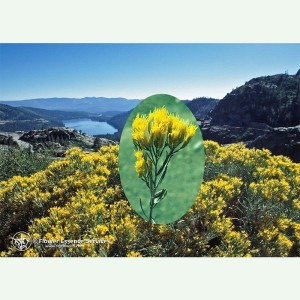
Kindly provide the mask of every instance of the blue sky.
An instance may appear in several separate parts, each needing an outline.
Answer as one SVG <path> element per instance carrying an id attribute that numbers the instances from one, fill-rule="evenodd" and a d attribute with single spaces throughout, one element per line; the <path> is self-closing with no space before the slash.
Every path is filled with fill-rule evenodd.
<path id="1" fill-rule="evenodd" d="M 300 67 L 300 44 L 0 44 L 0 100 L 15 100 L 56 97 L 120 97 L 142 99 L 156 93 L 167 93 L 182 99 L 191 99 L 202 96 L 221 98 L 234 88 L 243 84 L 254 77 L 284 73 L 295 74 Z"/>

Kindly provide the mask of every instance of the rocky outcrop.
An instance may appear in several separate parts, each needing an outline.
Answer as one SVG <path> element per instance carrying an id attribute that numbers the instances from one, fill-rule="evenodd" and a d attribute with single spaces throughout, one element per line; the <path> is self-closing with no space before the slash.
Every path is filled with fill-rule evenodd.
<path id="1" fill-rule="evenodd" d="M 19 139 L 33 146 L 33 151 L 41 151 L 47 149 L 51 149 L 55 156 L 62 157 L 67 149 L 71 147 L 78 146 L 88 151 L 93 150 L 95 145 L 95 137 L 90 136 L 83 134 L 78 131 L 74 129 L 64 128 L 48 128 L 50 129 L 38 130 L 32 130 L 23 134 Z M 115 142 L 104 138 L 97 138 L 97 146 L 99 147 L 111 144 L 115 144 Z"/>
<path id="2" fill-rule="evenodd" d="M 205 140 L 212 140 L 222 144 L 227 144 L 240 142 L 251 141 L 259 137 L 260 136 L 265 134 L 270 131 L 270 127 L 264 128 L 258 128 L 250 127 L 252 128 L 244 127 L 237 127 L 226 125 L 222 126 L 207 126 L 202 128 L 202 135 Z"/>
<path id="3" fill-rule="evenodd" d="M 300 125 L 295 127 L 282 128 L 284 127 L 277 128 L 273 128 L 264 134 L 251 141 L 245 142 L 245 145 L 250 148 L 256 148 L 260 149 L 265 148 L 269 149 L 274 155 L 284 155 L 289 157 L 296 162 L 300 162 Z"/>
<path id="4" fill-rule="evenodd" d="M 211 126 L 202 128 L 202 133 L 204 140 L 212 140 L 224 145 L 224 144 L 228 144 L 242 142 L 249 148 L 266 149 L 270 150 L 275 155 L 283 155 L 289 157 L 296 162 L 300 162 L 300 126 L 284 128 L 284 127 L 275 128 L 269 127 L 264 129 L 241 127 L 236 127 L 226 125 L 222 126 Z"/>
<path id="5" fill-rule="evenodd" d="M 48 128 L 50 129 L 38 130 L 32 130 L 23 134 L 20 139 L 31 144 L 42 143 L 50 142 L 49 145 L 55 143 L 62 145 L 70 141 L 77 141 L 82 143 L 88 146 L 92 146 L 95 138 L 82 134 L 75 129 L 59 128 Z"/>
<path id="6" fill-rule="evenodd" d="M 289 157 L 296 162 L 300 162 L 300 136 L 299 132 L 300 118 L 300 69 L 296 75 L 279 74 L 279 75 L 261 77 L 250 80 L 224 97 L 207 117 L 199 123 L 203 134 L 204 139 L 217 141 L 222 144 L 227 144 L 240 142 L 244 142 L 247 147 L 251 148 L 268 149 L 275 155 L 284 155 Z"/>
<path id="7" fill-rule="evenodd" d="M 300 77 L 299 72 L 295 75 L 280 74 L 278 75 L 261 77 L 253 79 L 247 82 L 242 86 L 237 88 L 223 98 L 210 115 L 211 121 L 211 125 L 223 125 L 251 127 L 251 122 L 262 123 L 274 127 L 287 127 L 300 125 Z"/>
<path id="8" fill-rule="evenodd" d="M 11 146 L 18 146 L 18 143 L 12 138 L 14 137 L 4 134 L 0 134 L 0 145 Z"/>

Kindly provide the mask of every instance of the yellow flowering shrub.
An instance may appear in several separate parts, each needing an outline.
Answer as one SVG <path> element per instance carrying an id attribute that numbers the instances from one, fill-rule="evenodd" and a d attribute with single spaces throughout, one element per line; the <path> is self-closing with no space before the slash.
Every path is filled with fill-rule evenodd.
<path id="1" fill-rule="evenodd" d="M 103 147 L 96 153 L 86 153 L 78 148 L 70 149 L 63 160 L 52 162 L 48 168 L 29 177 L 14 176 L 11 180 L 0 182 L 0 256 L 68 256 L 120 256 L 125 257 L 160 256 L 300 256 L 300 166 L 283 156 L 272 156 L 268 150 L 247 149 L 239 143 L 221 148 L 216 142 L 205 141 L 206 163 L 204 182 L 193 206 L 183 218 L 172 224 L 166 225 L 154 225 L 144 220 L 136 214 L 127 201 L 120 185 L 118 169 L 118 146 Z M 12 247 L 10 238 L 18 231 L 28 232 L 34 241 L 47 240 L 49 243 L 34 243 L 27 251 L 21 252 Z M 99 242 L 87 242 L 75 247 L 67 247 L 51 246 L 51 241 L 103 241 Z"/>
<path id="2" fill-rule="evenodd" d="M 283 156 L 272 156 L 270 152 L 265 149 L 261 150 L 249 149 L 245 148 L 242 144 L 235 144 L 225 147 L 220 147 L 217 143 L 208 141 L 205 144 L 207 159 L 206 178 L 212 178 L 219 174 L 228 174 L 232 180 L 234 175 L 242 180 L 241 193 L 234 203 L 227 196 L 226 205 L 228 210 L 227 214 L 231 219 L 240 232 L 246 232 L 251 243 L 251 248 L 257 256 L 299 256 L 300 248 L 300 240 L 296 229 L 300 221 L 300 211 L 298 203 L 300 196 L 300 164 L 294 163 L 289 159 Z"/>

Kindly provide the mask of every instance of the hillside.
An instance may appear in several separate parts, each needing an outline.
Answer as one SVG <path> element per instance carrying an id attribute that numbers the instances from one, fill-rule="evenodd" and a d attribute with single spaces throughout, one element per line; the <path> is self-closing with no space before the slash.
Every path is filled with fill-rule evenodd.
<path id="1" fill-rule="evenodd" d="M 3 121 L 7 121 L 30 120 L 34 120 L 38 118 L 40 118 L 40 116 L 33 112 L 27 111 L 26 109 L 22 108 L 16 108 L 8 105 L 0 104 L 0 120 Z"/>
<path id="2" fill-rule="evenodd" d="M 220 100 L 218 99 L 202 97 L 198 98 L 196 98 L 191 101 L 186 102 L 186 104 L 188 107 L 192 112 L 197 120 L 200 120 L 205 118 L 216 106 L 219 102 Z"/>
<path id="3" fill-rule="evenodd" d="M 55 120 L 49 120 L 34 112 L 20 107 L 21 108 L 12 107 L 8 105 L 0 104 L 0 131 L 7 131 L 11 132 L 15 131 L 24 130 L 24 131 L 33 129 L 34 128 L 38 129 L 41 128 L 45 128 L 53 126 L 63 126 L 63 123 Z"/>
<path id="4" fill-rule="evenodd" d="M 61 122 L 63 120 L 75 119 L 80 118 L 87 118 L 91 115 L 90 114 L 86 112 L 72 112 L 56 110 L 50 110 L 38 108 L 28 107 L 22 107 L 21 109 L 26 112 L 27 112 L 39 115 L 39 116 L 49 120 Z"/>
<path id="5" fill-rule="evenodd" d="M 123 98 L 116 98 L 94 97 L 87 97 L 83 98 L 56 98 L 34 99 L 14 101 L 0 101 L 0 103 L 10 105 L 16 107 L 29 107 L 45 109 L 50 110 L 57 110 L 79 112 L 99 113 L 113 110 L 118 111 L 127 111 L 135 107 L 140 101 L 136 99 L 130 100 Z"/>
<path id="6" fill-rule="evenodd" d="M 249 126 L 259 122 L 274 127 L 288 127 L 295 126 L 300 124 L 300 69 L 296 75 L 279 74 L 277 75 L 260 77 L 250 80 L 240 87 L 236 88 L 222 99 L 210 115 L 211 119 L 211 125 Z"/>
<path id="7" fill-rule="evenodd" d="M 260 77 L 252 79 L 225 96 L 217 105 L 213 111 L 209 113 L 205 121 L 201 125 L 203 135 L 204 139 L 216 141 L 223 144 L 229 144 L 243 141 L 248 148 L 268 149 L 274 154 L 287 156 L 299 163 L 300 161 L 300 69 L 296 75 L 279 74 L 271 76 Z"/>
<path id="8" fill-rule="evenodd" d="M 132 111 L 131 109 L 130 111 L 124 112 L 115 116 L 114 116 L 107 121 L 107 123 L 108 123 L 118 130 L 120 132 L 122 131 L 125 124 L 127 120 L 127 119 Z"/>

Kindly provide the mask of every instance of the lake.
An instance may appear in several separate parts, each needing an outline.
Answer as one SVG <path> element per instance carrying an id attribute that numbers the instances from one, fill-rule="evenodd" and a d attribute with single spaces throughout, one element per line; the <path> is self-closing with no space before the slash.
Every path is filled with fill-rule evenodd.
<path id="1" fill-rule="evenodd" d="M 117 130 L 106 122 L 101 122 L 93 121 L 90 119 L 73 119 L 71 120 L 65 120 L 62 122 L 66 125 L 64 126 L 67 127 L 75 129 L 79 131 L 80 130 L 88 135 L 107 134 L 112 134 L 116 132 L 117 132 Z"/>

